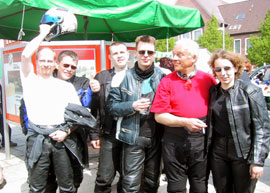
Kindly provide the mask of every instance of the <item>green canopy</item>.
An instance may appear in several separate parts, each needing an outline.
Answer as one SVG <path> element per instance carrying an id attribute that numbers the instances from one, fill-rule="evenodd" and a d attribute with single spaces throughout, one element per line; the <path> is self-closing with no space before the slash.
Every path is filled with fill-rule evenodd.
<path id="1" fill-rule="evenodd" d="M 40 20 L 43 14 L 49 9 L 55 7 L 62 7 L 70 10 L 76 15 L 78 23 L 78 32 L 76 33 L 54 39 L 55 40 L 113 40 L 129 42 L 133 42 L 138 35 L 151 35 L 158 39 L 163 39 L 185 33 L 205 26 L 200 13 L 197 9 L 193 9 L 179 6 L 170 6 L 155 0 L 0 0 L 0 39 L 6 39 L 17 40 L 20 31 L 24 32 L 25 36 L 22 36 L 22 40 L 26 41 L 30 40 L 38 34 Z"/>

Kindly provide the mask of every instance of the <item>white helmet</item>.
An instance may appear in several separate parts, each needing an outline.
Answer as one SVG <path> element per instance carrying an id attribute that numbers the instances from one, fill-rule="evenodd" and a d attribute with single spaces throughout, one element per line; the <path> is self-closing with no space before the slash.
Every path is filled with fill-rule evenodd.
<path id="1" fill-rule="evenodd" d="M 70 11 L 64 8 L 50 8 L 42 17 L 40 23 L 41 24 L 55 25 L 54 29 L 53 27 L 50 33 L 45 39 L 45 40 L 49 41 L 52 39 L 61 35 L 77 32 L 77 20 L 74 14 Z"/>

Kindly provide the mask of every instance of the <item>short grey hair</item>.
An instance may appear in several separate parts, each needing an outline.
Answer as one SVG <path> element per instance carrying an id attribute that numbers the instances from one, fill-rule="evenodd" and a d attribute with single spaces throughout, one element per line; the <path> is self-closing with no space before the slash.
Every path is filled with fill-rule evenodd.
<path id="1" fill-rule="evenodd" d="M 199 50 L 199 46 L 197 42 L 193 40 L 189 39 L 181 39 L 179 40 L 175 43 L 175 46 L 179 45 L 180 46 L 181 46 L 183 50 L 187 50 L 190 54 L 193 57 L 195 54 L 198 59 Z"/>

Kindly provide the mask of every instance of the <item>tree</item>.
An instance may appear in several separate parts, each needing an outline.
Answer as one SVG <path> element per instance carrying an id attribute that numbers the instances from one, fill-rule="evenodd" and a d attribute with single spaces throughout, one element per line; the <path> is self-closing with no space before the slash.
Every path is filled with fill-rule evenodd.
<path id="1" fill-rule="evenodd" d="M 201 47 L 206 48 L 211 52 L 212 52 L 219 48 L 223 48 L 223 35 L 222 31 L 218 30 L 219 26 L 219 24 L 217 19 L 213 14 L 212 17 L 206 24 L 207 27 L 203 34 L 203 35 L 200 36 L 198 42 L 200 46 Z M 229 37 L 231 36 L 225 32 L 225 49 L 230 50 L 234 49 L 233 48 L 233 38 Z"/>
<path id="2" fill-rule="evenodd" d="M 270 56 L 269 52 L 270 48 L 270 11 L 266 14 L 265 21 L 263 22 L 261 22 L 261 26 L 258 29 L 260 32 L 259 36 L 257 36 L 251 35 L 249 41 L 251 47 L 248 48 L 248 54 L 247 58 L 250 59 L 250 60 L 252 64 L 256 64 L 258 67 L 263 65 L 265 63 L 270 64 Z"/>
<path id="3" fill-rule="evenodd" d="M 165 39 L 159 39 L 161 40 L 156 40 L 156 50 L 162 52 L 167 52 L 167 40 Z M 176 41 L 174 37 L 170 37 L 168 43 L 169 41 L 169 51 L 172 51 L 175 44 L 175 40 Z"/>

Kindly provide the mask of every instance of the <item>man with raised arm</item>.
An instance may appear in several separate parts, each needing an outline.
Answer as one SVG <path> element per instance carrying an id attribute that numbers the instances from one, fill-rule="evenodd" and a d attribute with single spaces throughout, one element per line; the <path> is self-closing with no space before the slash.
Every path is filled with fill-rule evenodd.
<path id="1" fill-rule="evenodd" d="M 63 142 L 70 133 L 72 128 L 63 127 L 64 122 L 64 114 L 66 106 L 71 103 L 80 105 L 80 101 L 74 88 L 71 84 L 53 77 L 52 75 L 55 65 L 56 54 L 49 48 L 43 48 L 38 51 L 36 59 L 37 69 L 37 74 L 34 73 L 34 67 L 32 63 L 32 56 L 36 51 L 43 40 L 50 32 L 53 27 L 42 23 L 40 26 L 40 34 L 31 41 L 27 45 L 22 53 L 21 78 L 25 103 L 29 120 L 29 129 L 27 134 L 26 149 L 26 162 L 28 170 L 28 176 L 30 192 L 42 192 L 45 190 L 48 178 L 49 169 L 52 165 L 57 179 L 60 192 L 68 192 L 72 193 L 76 191 L 73 180 L 73 171 L 66 148 Z"/>

